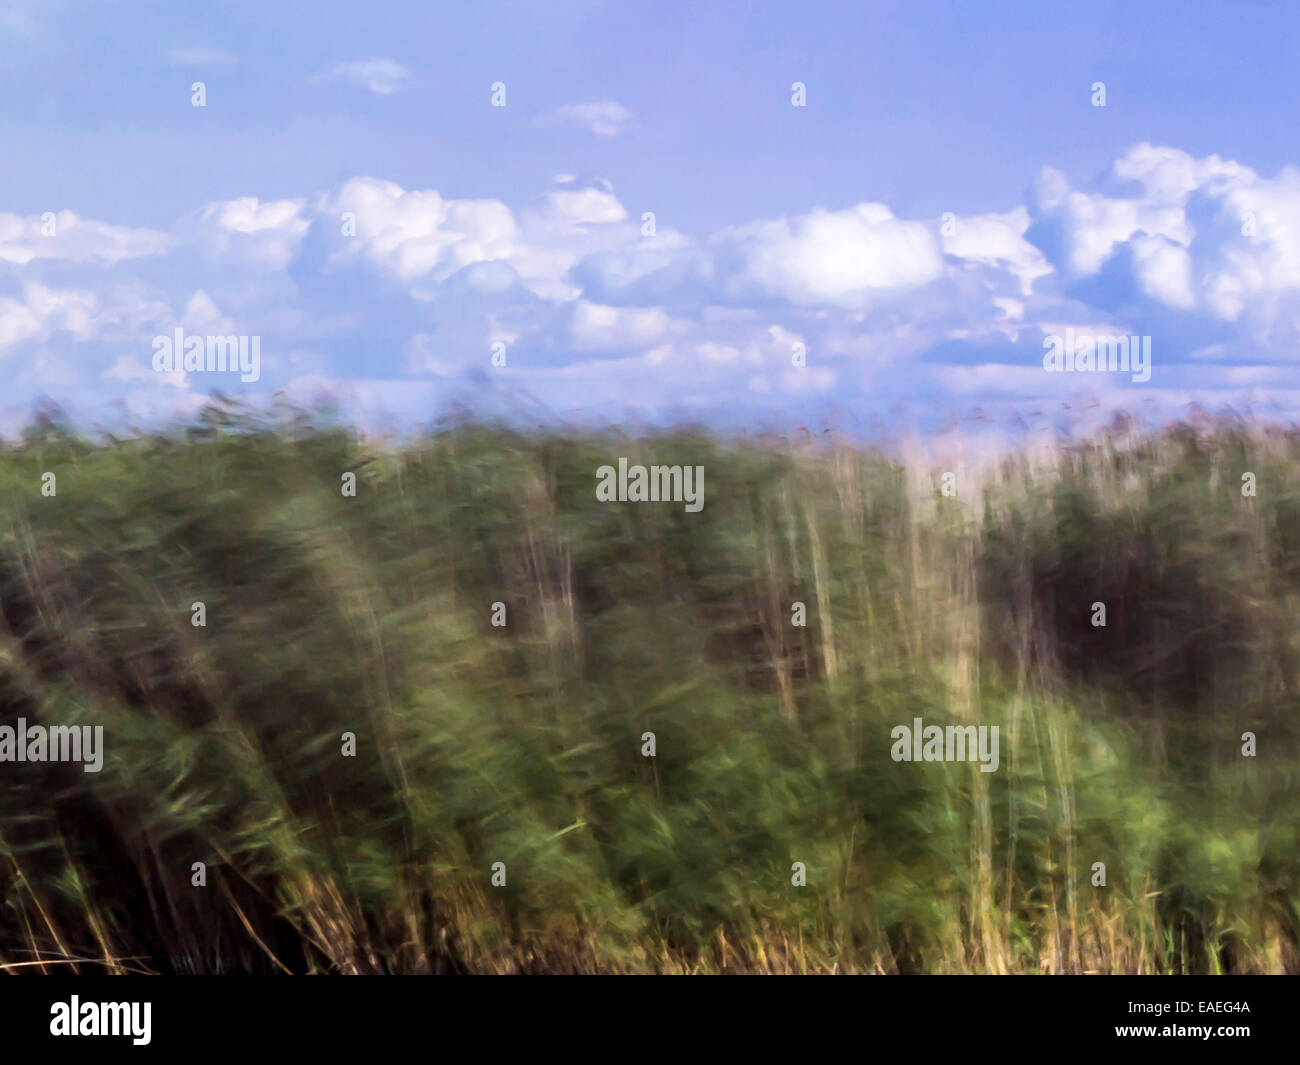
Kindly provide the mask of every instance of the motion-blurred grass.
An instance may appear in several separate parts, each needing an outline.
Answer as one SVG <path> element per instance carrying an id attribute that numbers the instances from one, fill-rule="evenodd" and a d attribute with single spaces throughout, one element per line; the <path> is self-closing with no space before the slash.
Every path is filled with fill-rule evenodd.
<path id="1" fill-rule="evenodd" d="M 105 725 L 105 767 L 0 763 L 0 968 L 12 971 L 1099 971 L 1296 971 L 1300 920 L 1297 696 L 1300 691 L 1300 435 L 1221 424 L 1143 434 L 1125 426 L 1045 456 L 1017 455 L 945 499 L 938 476 L 860 448 L 720 439 L 692 429 L 627 439 L 613 432 L 531 433 L 452 423 L 402 447 L 367 443 L 315 416 L 266 420 L 216 405 L 186 432 L 92 442 L 46 418 L 0 457 L 0 721 Z M 596 502 L 596 469 L 623 454 L 632 462 L 704 465 L 706 506 Z M 889 730 L 912 721 L 1000 725 L 1002 765 L 894 763 Z M 192 862 L 208 863 L 208 886 L 190 886 Z M 1258 735 L 1259 757 L 1241 756 L 1245 730 Z M 340 757 L 342 733 L 357 734 L 357 757 Z M 656 733 L 657 758 L 640 756 L 643 732 Z M 1107 627 L 1090 625 L 1093 602 L 1107 603 Z M 791 863 L 806 863 L 807 887 L 791 886 Z M 507 627 L 489 624 L 495 601 L 507 604 Z M 807 604 L 807 627 L 791 625 L 793 602 Z M 206 604 L 206 628 L 190 625 L 193 602 Z M 488 882 L 496 861 L 507 863 L 506 887 Z M 1242 472 L 1256 474 L 1257 496 L 1242 497 Z M 57 474 L 57 496 L 41 495 L 43 472 Z M 1107 886 L 1092 886 L 1092 863 L 1105 862 Z M 340 492 L 347 471 L 358 475 L 355 499 Z"/>

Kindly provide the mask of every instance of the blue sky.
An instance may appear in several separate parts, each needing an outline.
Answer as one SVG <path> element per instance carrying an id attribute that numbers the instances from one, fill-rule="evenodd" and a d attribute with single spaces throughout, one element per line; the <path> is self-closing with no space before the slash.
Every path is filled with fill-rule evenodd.
<path id="1" fill-rule="evenodd" d="M 1232 3 L 564 3 L 82 3 L 0 0 L 0 430 L 11 430 L 46 396 L 86 419 L 184 414 L 214 389 L 264 400 L 278 389 L 303 402 L 328 393 L 372 425 L 419 421 L 456 402 L 599 421 L 699 419 L 730 427 L 823 423 L 931 428 L 976 417 L 997 421 L 1126 408 L 1165 418 L 1195 403 L 1290 420 L 1300 400 L 1294 362 L 1300 307 L 1300 152 L 1287 133 L 1300 106 L 1300 11 L 1290 4 Z M 189 335 L 258 336 L 262 358 L 256 383 L 218 371 L 157 373 L 152 341 L 179 328 Z M 1045 371 L 1043 344 L 1065 333 L 1151 337 L 1151 376 Z M 806 106 L 792 106 L 793 83 L 806 85 Z M 205 106 L 193 107 L 192 83 L 204 83 Z M 505 107 L 491 106 L 496 82 L 505 84 Z"/>

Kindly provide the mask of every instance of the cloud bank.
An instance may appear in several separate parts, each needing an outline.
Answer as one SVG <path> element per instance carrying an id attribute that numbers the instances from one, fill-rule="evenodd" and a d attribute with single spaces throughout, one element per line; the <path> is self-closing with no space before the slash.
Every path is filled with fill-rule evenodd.
<path id="1" fill-rule="evenodd" d="M 40 394 L 88 411 L 112 407 L 138 419 L 193 409 L 212 389 L 264 398 L 279 389 L 300 400 L 329 392 L 368 418 L 429 419 L 449 402 L 524 402 L 524 409 L 603 419 L 700 417 L 793 424 L 837 410 L 862 417 L 910 404 L 933 422 L 974 410 L 1027 414 L 1081 402 L 1175 413 L 1190 402 L 1294 416 L 1300 298 L 1300 170 L 1267 178 L 1236 162 L 1140 143 L 1083 188 L 1050 167 L 1035 175 L 1022 201 L 974 215 L 908 219 L 871 200 L 691 234 L 622 201 L 606 181 L 561 175 L 526 204 L 454 197 L 365 175 L 290 199 L 264 201 L 253 195 L 200 206 L 165 229 L 134 228 L 65 211 L 29 217 L 0 213 L 0 370 L 10 423 Z M 188 334 L 260 336 L 263 376 L 251 386 L 207 372 L 157 374 L 150 365 L 151 341 L 180 327 Z M 1066 332 L 1151 338 L 1151 379 L 1138 385 L 1127 375 L 1047 373 L 1044 344 Z M 406 74 L 398 67 L 346 64 L 335 72 L 376 92 L 395 91 Z M 626 118 L 592 112 L 582 121 L 618 123 Z"/>

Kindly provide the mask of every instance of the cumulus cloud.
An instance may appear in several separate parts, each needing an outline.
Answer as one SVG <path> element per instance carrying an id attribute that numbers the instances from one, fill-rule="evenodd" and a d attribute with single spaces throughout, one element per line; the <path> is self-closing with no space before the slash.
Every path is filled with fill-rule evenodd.
<path id="1" fill-rule="evenodd" d="M 864 203 L 841 212 L 817 209 L 805 215 L 731 228 L 719 234 L 713 244 L 733 268 L 725 284 L 731 297 L 768 296 L 785 299 L 797 304 L 857 307 L 866 306 L 879 296 L 928 284 L 943 276 L 944 266 L 940 248 L 927 224 L 897 219 L 883 204 Z"/>
<path id="2" fill-rule="evenodd" d="M 1030 231 L 1067 282 L 1108 274 L 1112 283 L 1128 280 L 1139 295 L 1161 306 L 1225 321 L 1251 318 L 1255 325 L 1275 322 L 1280 311 L 1291 316 L 1300 287 L 1300 176 L 1290 169 L 1275 179 L 1264 178 L 1246 166 L 1214 156 L 1199 160 L 1178 149 L 1141 144 L 1117 161 L 1094 190 L 1074 190 L 1059 172 L 1045 169 L 1035 184 L 1029 207 L 1036 220 Z"/>
<path id="3" fill-rule="evenodd" d="M 131 397 L 132 409 L 146 409 L 169 393 L 181 408 L 212 386 L 237 392 L 230 381 L 151 372 L 150 340 L 181 325 L 187 332 L 262 336 L 263 390 L 338 388 L 369 409 L 427 408 L 430 395 L 477 397 L 517 388 L 555 409 L 741 412 L 767 409 L 792 418 L 804 403 L 883 403 L 924 395 L 930 404 L 1076 402 L 1084 394 L 1119 403 L 1133 383 L 1101 375 L 1049 375 L 1042 370 L 1043 338 L 1059 334 L 1153 335 L 1153 381 L 1143 397 L 1289 395 L 1300 324 L 1300 179 L 1292 170 L 1269 179 L 1236 162 L 1140 144 L 1094 180 L 1077 185 L 1050 168 L 1036 176 L 1025 203 L 1005 210 L 939 219 L 908 219 L 873 201 L 755 220 L 707 234 L 642 228 L 605 179 L 564 173 L 523 203 L 461 198 L 361 175 L 315 197 L 263 200 L 253 195 L 207 204 L 163 232 L 120 226 L 63 212 L 47 217 L 0 214 L 0 383 Z M 489 363 L 496 343 L 506 344 L 506 366 Z"/>
<path id="4" fill-rule="evenodd" d="M 90 340 L 97 332 L 100 303 L 93 292 L 74 289 L 54 289 L 38 283 L 24 285 L 21 299 L 0 298 L 0 357 L 23 342 L 35 339 L 46 340 L 53 332 L 64 331 L 75 341 Z"/>
<path id="5" fill-rule="evenodd" d="M 566 225 L 580 225 L 619 222 L 626 219 L 627 214 L 623 206 L 609 189 L 589 188 L 564 189 L 552 191 L 548 197 L 548 205 L 551 218 Z"/>
<path id="6" fill-rule="evenodd" d="M 370 178 L 356 178 L 346 183 L 337 193 L 321 200 L 320 211 L 340 219 L 346 212 L 355 223 L 355 243 L 347 243 L 345 253 L 359 256 L 405 281 L 423 278 L 441 280 L 475 262 L 510 258 L 519 247 L 515 217 L 506 205 L 496 200 L 446 200 L 437 191 L 407 191 L 393 182 Z"/>
<path id="7" fill-rule="evenodd" d="M 243 197 L 233 200 L 210 204 L 199 213 L 197 232 L 191 231 L 190 238 L 201 244 L 207 253 L 239 255 L 247 261 L 273 269 L 282 269 L 291 261 L 311 223 L 304 215 L 305 201 L 299 200 L 260 201 L 255 197 Z"/>
<path id="8" fill-rule="evenodd" d="M 1031 222 L 1028 211 L 1023 206 L 1002 214 L 990 214 L 950 219 L 951 225 L 940 225 L 943 251 L 966 264 L 979 265 L 1009 272 L 1018 280 L 1020 295 L 1030 295 L 1036 279 L 1052 274 L 1053 270 L 1041 251 L 1023 237 Z"/>

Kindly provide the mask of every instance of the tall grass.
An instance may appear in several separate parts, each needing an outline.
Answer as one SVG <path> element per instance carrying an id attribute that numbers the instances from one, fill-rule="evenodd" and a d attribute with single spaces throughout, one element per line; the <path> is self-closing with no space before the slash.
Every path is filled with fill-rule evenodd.
<path id="1" fill-rule="evenodd" d="M 945 498 L 938 476 L 863 448 L 717 438 L 692 429 L 637 436 L 449 424 L 401 447 L 367 442 L 314 416 L 272 421 L 216 406 L 185 432 L 92 442 L 47 419 L 0 456 L 0 723 L 103 724 L 108 756 L 98 775 L 71 764 L 0 764 L 0 970 L 201 972 L 578 971 L 1155 972 L 1296 971 L 1300 926 L 1297 697 L 1300 692 L 1300 435 L 1225 424 L 1142 433 L 1127 425 L 1048 454 L 1015 454 Z M 618 459 L 706 467 L 706 506 L 596 502 L 595 469 Z M 1002 765 L 893 762 L 890 729 L 915 719 L 1000 726 Z M 1242 732 L 1258 735 L 1258 758 L 1242 757 Z M 1091 626 L 1093 602 L 1107 604 L 1107 627 Z M 657 757 L 641 756 L 642 733 L 655 732 Z M 792 625 L 792 603 L 807 604 L 807 627 Z M 341 756 L 342 733 L 356 734 L 356 757 Z M 507 626 L 490 625 L 494 602 L 506 604 Z M 190 884 L 196 861 L 207 863 L 207 886 Z M 490 884 L 492 863 L 505 862 L 506 886 Z M 807 886 L 792 886 L 792 863 L 806 864 Z M 1256 474 L 1257 496 L 1241 495 L 1244 471 Z M 340 492 L 347 471 L 358 475 L 355 499 Z M 57 495 L 41 495 L 45 471 L 56 473 Z"/>

